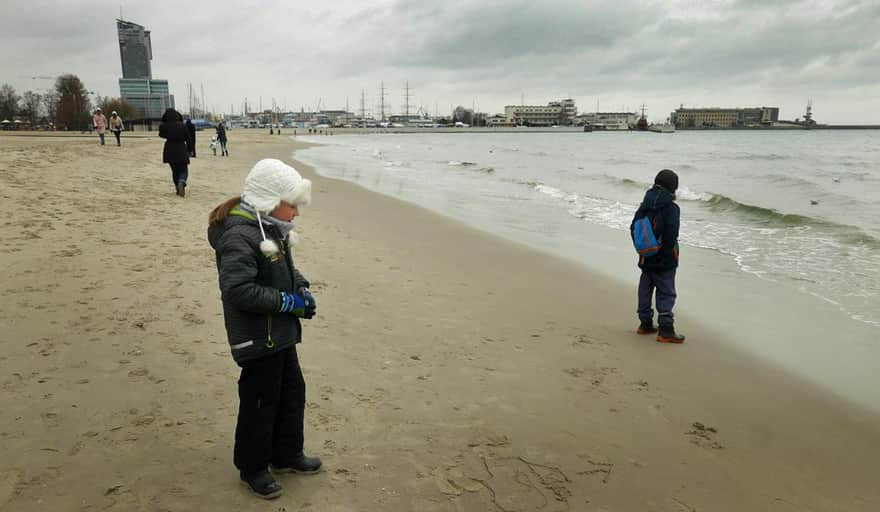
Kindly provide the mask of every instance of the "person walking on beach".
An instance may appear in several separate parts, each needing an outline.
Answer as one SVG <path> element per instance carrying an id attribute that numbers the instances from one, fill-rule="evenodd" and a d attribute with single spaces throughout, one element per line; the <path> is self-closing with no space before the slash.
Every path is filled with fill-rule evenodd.
<path id="1" fill-rule="evenodd" d="M 222 120 L 216 127 L 216 134 L 219 142 L 221 146 L 221 156 L 228 156 L 226 127 Z"/>
<path id="2" fill-rule="evenodd" d="M 676 300 L 675 278 L 679 260 L 678 238 L 680 223 L 680 208 L 675 202 L 675 193 L 678 187 L 678 175 L 670 169 L 663 169 L 656 176 L 652 188 L 647 191 L 641 204 L 635 213 L 629 230 L 635 244 L 637 236 L 649 237 L 654 236 L 660 247 L 653 256 L 640 256 L 638 265 L 642 270 L 638 288 L 638 317 L 641 323 L 637 329 L 638 334 L 651 334 L 657 332 L 656 341 L 667 343 L 683 343 L 686 336 L 676 333 L 674 326 L 673 308 Z M 652 299 L 656 291 L 659 333 L 653 324 Z M 640 228 L 644 230 L 652 229 L 652 233 L 635 233 Z M 641 220 L 647 218 L 647 223 Z"/>
<path id="3" fill-rule="evenodd" d="M 117 146 L 121 146 L 121 132 L 124 127 L 121 117 L 119 117 L 116 111 L 112 111 L 111 116 L 109 120 L 109 126 L 117 141 Z"/>
<path id="4" fill-rule="evenodd" d="M 187 144 L 189 152 L 189 157 L 196 158 L 196 131 L 195 127 L 192 122 L 191 119 L 187 118 L 185 124 L 187 131 L 188 135 Z"/>
<path id="5" fill-rule="evenodd" d="M 105 133 L 107 126 L 107 120 L 102 112 L 101 108 L 97 108 L 93 116 L 93 126 L 95 130 L 99 136 L 100 141 L 100 145 L 105 145 Z"/>
<path id="6" fill-rule="evenodd" d="M 311 319 L 316 313 L 316 302 L 309 290 L 310 283 L 300 272 L 294 262 L 292 249 L 296 238 L 292 222 L 299 214 L 299 207 L 308 205 L 311 199 L 311 182 L 280 160 L 264 159 L 255 164 L 245 179 L 243 193 L 220 204 L 209 215 L 208 240 L 214 250 L 227 335 L 232 357 L 242 370 L 238 382 L 239 408 L 235 434 L 233 460 L 243 484 L 259 497 L 269 499 L 279 497 L 284 489 L 271 473 L 314 473 L 320 471 L 322 460 L 304 455 L 304 436 L 305 384 L 296 349 L 302 338 L 302 319 Z"/>
<path id="7" fill-rule="evenodd" d="M 172 179 L 178 196 L 185 197 L 185 193 L 188 177 L 189 154 L 187 146 L 188 133 L 181 114 L 172 108 L 168 108 L 163 114 L 159 128 L 159 136 L 166 139 L 163 150 L 163 162 L 168 163 L 172 171 Z"/>

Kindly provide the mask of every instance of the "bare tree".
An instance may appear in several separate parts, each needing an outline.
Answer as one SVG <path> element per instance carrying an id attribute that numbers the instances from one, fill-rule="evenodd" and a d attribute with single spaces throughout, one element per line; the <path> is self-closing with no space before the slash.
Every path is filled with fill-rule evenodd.
<path id="1" fill-rule="evenodd" d="M 22 110 L 21 115 L 29 121 L 32 128 L 36 128 L 41 117 L 42 103 L 42 95 L 31 91 L 27 91 L 22 95 L 21 104 Z"/>
<path id="2" fill-rule="evenodd" d="M 88 97 L 88 91 L 76 75 L 66 74 L 59 76 L 56 80 L 55 88 L 58 95 L 58 100 L 56 106 L 56 114 L 57 124 L 67 129 L 81 130 L 85 129 L 90 125 L 91 109 L 91 103 Z"/>
<path id="3" fill-rule="evenodd" d="M 133 120 L 138 118 L 139 116 L 137 109 L 129 103 L 125 102 L 122 98 L 118 97 L 115 98 L 107 96 L 97 98 L 98 107 L 107 115 L 114 111 L 124 120 Z"/>
<path id="4" fill-rule="evenodd" d="M 0 118 L 13 121 L 18 111 L 19 97 L 13 87 L 8 84 L 3 84 L 0 88 Z"/>
<path id="5" fill-rule="evenodd" d="M 46 119 L 47 123 L 53 126 L 55 125 L 57 108 L 59 97 L 58 93 L 54 91 L 49 91 L 42 95 L 43 110 L 46 114 Z"/>

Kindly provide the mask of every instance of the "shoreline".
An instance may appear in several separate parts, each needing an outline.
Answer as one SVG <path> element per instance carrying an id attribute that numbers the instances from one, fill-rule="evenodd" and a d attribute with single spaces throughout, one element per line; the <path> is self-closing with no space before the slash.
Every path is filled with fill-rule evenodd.
<path id="1" fill-rule="evenodd" d="M 880 413 L 880 395 L 872 384 L 876 368 L 876 349 L 872 350 L 873 326 L 852 316 L 852 312 L 833 302 L 811 294 L 786 281 L 745 270 L 736 255 L 713 249 L 684 244 L 686 263 L 679 269 L 678 282 L 681 291 L 676 312 L 680 327 L 688 334 L 688 322 L 696 319 L 720 332 L 736 333 L 727 340 L 734 346 L 765 362 L 787 369 L 800 377 L 818 384 L 846 402 Z M 321 157 L 313 157 L 309 150 L 300 155 L 307 161 L 326 166 L 323 175 L 347 180 L 368 189 L 441 214 L 487 233 L 566 259 L 611 279 L 629 291 L 640 278 L 624 230 L 542 210 L 542 204 L 531 206 L 526 218 L 516 222 L 516 206 L 496 205 L 500 209 L 482 208 L 478 196 L 473 195 L 450 210 L 443 211 L 449 197 L 440 181 L 435 188 L 436 193 L 408 182 L 399 169 L 385 171 L 367 166 L 359 169 L 359 161 L 333 160 L 331 153 L 345 155 L 349 144 L 356 146 L 362 154 L 371 147 L 384 152 L 387 147 L 403 143 L 403 139 L 383 145 L 378 138 L 362 146 L 350 138 L 342 145 L 333 141 L 316 150 Z M 846 339 L 845 350 L 831 348 L 827 340 Z M 535 227 L 553 221 L 553 228 L 548 235 Z M 302 137 L 297 141 L 325 142 L 319 137 Z M 440 139 L 424 140 L 427 145 L 436 144 Z M 822 321 L 803 321 L 803 315 Z M 833 356 L 836 362 L 830 366 L 827 359 Z M 452 158 L 447 153 L 441 160 Z"/>
<path id="2" fill-rule="evenodd" d="M 299 350 L 307 382 L 306 448 L 325 460 L 325 470 L 314 478 L 284 477 L 285 495 L 271 505 L 321 510 L 659 510 L 874 510 L 880 503 L 874 480 L 877 460 L 865 447 L 880 443 L 880 419 L 779 370 L 726 347 L 720 335 L 688 319 L 689 341 L 681 347 L 664 346 L 633 333 L 632 290 L 580 265 L 489 234 L 411 204 L 319 175 L 305 164 L 295 164 L 313 183 L 313 203 L 297 222 L 303 240 L 296 250 L 298 266 L 313 283 L 319 316 L 307 324 Z M 264 156 L 287 160 L 302 143 L 238 129 L 230 135 L 230 159 L 213 158 L 203 149 L 193 163 L 187 199 L 174 197 L 158 139 L 137 140 L 119 149 L 66 140 L 0 141 L 0 161 L 12 171 L 4 180 L 5 198 L 17 206 L 0 232 L 10 242 L 0 258 L 10 277 L 3 285 L 4 364 L 14 372 L 0 381 L 0 399 L 6 413 L 0 421 L 0 506 L 18 510 L 64 509 L 73 502 L 85 509 L 138 510 L 171 509 L 256 510 L 263 506 L 239 487 L 230 459 L 237 371 L 227 351 L 212 254 L 204 238 L 207 211 L 238 191 L 251 164 Z M 26 202 L 31 196 L 61 211 Z"/>

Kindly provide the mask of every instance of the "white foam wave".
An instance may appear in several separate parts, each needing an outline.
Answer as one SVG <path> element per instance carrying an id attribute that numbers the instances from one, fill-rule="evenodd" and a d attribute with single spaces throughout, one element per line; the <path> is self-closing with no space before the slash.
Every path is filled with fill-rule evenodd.
<path id="1" fill-rule="evenodd" d="M 708 201 L 715 197 L 714 194 L 703 192 L 693 191 L 686 187 L 680 187 L 676 192 L 676 198 L 678 199 L 690 201 Z"/>

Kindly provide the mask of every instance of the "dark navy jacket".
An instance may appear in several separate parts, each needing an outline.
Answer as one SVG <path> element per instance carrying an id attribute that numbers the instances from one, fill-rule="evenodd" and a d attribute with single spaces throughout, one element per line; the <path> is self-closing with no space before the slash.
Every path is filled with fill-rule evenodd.
<path id="1" fill-rule="evenodd" d="M 638 266 L 645 271 L 656 272 L 663 272 L 675 269 L 678 265 L 678 239 L 680 224 L 680 207 L 674 202 L 675 196 L 656 184 L 651 189 L 647 191 L 640 206 L 634 215 L 630 228 L 631 237 L 635 220 L 647 215 L 654 226 L 655 235 L 661 243 L 661 249 L 657 255 L 649 257 L 640 257 Z"/>
<path id="2" fill-rule="evenodd" d="M 293 293 L 303 287 L 308 288 L 310 282 L 294 267 L 291 250 L 286 241 L 281 239 L 276 226 L 264 226 L 267 237 L 275 241 L 281 252 L 271 257 L 265 256 L 260 249 L 262 238 L 256 218 L 235 206 L 222 225 L 210 226 L 208 232 L 209 242 L 215 251 L 224 316 L 228 339 L 234 359 L 238 364 L 277 352 L 301 341 L 301 324 L 299 319 L 292 314 L 279 312 L 281 304 L 280 292 L 285 291 Z"/>

